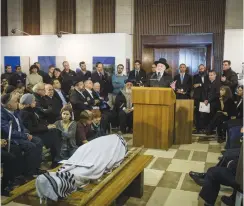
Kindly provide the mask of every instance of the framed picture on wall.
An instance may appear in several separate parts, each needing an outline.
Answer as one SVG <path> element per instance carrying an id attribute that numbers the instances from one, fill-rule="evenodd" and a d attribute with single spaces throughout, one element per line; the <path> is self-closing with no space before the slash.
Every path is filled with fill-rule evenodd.
<path id="1" fill-rule="evenodd" d="M 25 74 L 29 74 L 30 61 L 30 57 L 28 56 L 4 56 L 4 65 L 3 72 L 5 72 L 5 67 L 6 65 L 10 65 L 12 68 L 12 72 L 15 72 L 16 66 L 21 66 L 22 72 L 27 73 Z"/>
<path id="2" fill-rule="evenodd" d="M 48 70 L 49 66 L 53 65 L 54 66 L 60 68 L 62 71 L 62 64 L 64 60 L 65 62 L 66 58 L 65 56 L 38 56 L 38 62 L 40 63 L 41 69 L 42 70 L 48 73 Z"/>
<path id="3" fill-rule="evenodd" d="M 104 67 L 104 71 L 110 74 L 111 77 L 114 74 L 115 70 L 115 57 L 93 57 L 92 61 L 93 65 L 93 71 L 96 71 L 96 64 L 97 62 L 101 62 L 102 63 Z"/>

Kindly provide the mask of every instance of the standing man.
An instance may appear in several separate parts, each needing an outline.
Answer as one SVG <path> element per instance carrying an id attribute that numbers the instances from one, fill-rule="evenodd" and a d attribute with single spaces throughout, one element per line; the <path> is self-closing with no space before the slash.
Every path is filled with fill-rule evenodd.
<path id="1" fill-rule="evenodd" d="M 101 62 L 97 62 L 99 63 L 96 63 L 96 71 L 92 73 L 91 78 L 91 79 L 93 83 L 99 82 L 101 87 L 100 95 L 105 99 L 105 98 L 109 98 L 111 99 L 113 88 L 111 77 L 110 78 L 109 74 L 104 71 L 103 64 Z"/>
<path id="2" fill-rule="evenodd" d="M 80 77 L 79 78 L 83 81 L 85 81 L 91 79 L 91 72 L 89 71 L 87 71 L 86 67 L 86 63 L 83 61 L 79 63 L 80 69 L 81 67 L 81 72 L 80 72 L 76 75 Z"/>
<path id="3" fill-rule="evenodd" d="M 25 73 L 22 72 L 21 67 L 22 66 L 17 65 L 16 68 L 16 70 L 10 78 L 9 81 L 9 85 L 15 86 L 16 87 L 21 84 L 24 85 L 26 85 L 26 77 L 27 77 Z"/>
<path id="4" fill-rule="evenodd" d="M 123 64 L 119 64 L 117 67 L 117 73 L 112 76 L 112 79 L 113 89 L 114 87 L 113 91 L 112 96 L 113 94 L 112 100 L 113 105 L 115 103 L 115 99 L 118 94 L 120 91 L 120 90 L 124 88 L 124 83 L 127 78 L 127 76 L 123 74 L 124 67 Z"/>
<path id="5" fill-rule="evenodd" d="M 68 95 L 73 83 L 74 80 L 75 82 L 76 74 L 76 73 L 70 69 L 70 66 L 68 61 L 64 61 L 63 64 L 64 69 L 63 70 L 61 73 L 61 76 L 63 80 L 62 83 L 62 88 L 66 95 Z"/>
<path id="6" fill-rule="evenodd" d="M 223 63 L 223 71 L 221 79 L 221 85 L 229 86 L 233 94 L 235 94 L 235 90 L 238 84 L 238 79 L 237 75 L 231 68 L 231 61 L 229 60 L 224 60 Z"/>
<path id="7" fill-rule="evenodd" d="M 205 105 L 211 104 L 210 105 L 210 114 L 208 116 L 208 121 L 210 121 L 213 117 L 217 111 L 217 108 L 220 95 L 220 83 L 218 79 L 216 79 L 216 75 L 217 76 L 215 71 L 210 71 L 209 74 L 209 78 L 210 82 L 206 92 L 205 91 L 204 100 Z"/>
<path id="8" fill-rule="evenodd" d="M 12 67 L 10 65 L 6 65 L 5 68 L 5 73 L 1 75 L 1 81 L 6 80 L 9 82 L 10 79 L 13 74 L 12 71 Z"/>
<path id="9" fill-rule="evenodd" d="M 129 80 L 134 82 L 134 86 L 143 86 L 145 85 L 147 80 L 146 73 L 141 67 L 141 62 L 140 60 L 136 60 L 134 64 L 134 70 L 130 71 L 129 76 L 128 74 L 128 78 Z"/>
<path id="10" fill-rule="evenodd" d="M 176 86 L 175 90 L 176 94 L 176 99 L 190 99 L 190 95 L 192 84 L 192 77 L 188 74 L 186 72 L 187 69 L 185 64 L 181 63 L 183 64 L 180 64 L 180 73 L 174 77 L 174 81 L 176 81 Z"/>
<path id="11" fill-rule="evenodd" d="M 43 81 L 47 78 L 49 77 L 47 77 L 48 75 L 48 74 L 42 70 L 41 71 L 41 66 L 39 62 L 35 62 L 34 65 L 36 65 L 38 68 L 38 73 L 41 77 L 42 75 Z"/>
<path id="12" fill-rule="evenodd" d="M 206 71 L 206 67 L 202 64 L 201 63 L 198 67 L 198 74 L 194 75 L 193 80 L 193 86 L 194 94 L 193 92 L 194 106 L 195 110 L 194 113 L 195 117 L 195 121 L 196 133 L 199 133 L 201 129 L 203 129 L 207 126 L 203 123 L 205 122 L 200 121 L 200 117 L 199 106 L 201 101 L 202 103 L 205 99 L 204 98 L 205 92 L 208 88 L 208 86 L 210 82 L 208 75 Z"/>
<path id="13" fill-rule="evenodd" d="M 172 79 L 171 75 L 165 72 L 166 68 L 168 68 L 168 64 L 164 62 L 160 61 L 157 61 L 155 62 L 156 66 L 156 73 L 152 75 L 151 79 L 149 81 L 149 86 L 152 87 L 170 87 L 173 80 Z"/>

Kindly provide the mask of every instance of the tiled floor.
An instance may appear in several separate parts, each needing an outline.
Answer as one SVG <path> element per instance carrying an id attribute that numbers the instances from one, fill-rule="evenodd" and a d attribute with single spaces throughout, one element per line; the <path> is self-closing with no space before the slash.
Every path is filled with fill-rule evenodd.
<path id="1" fill-rule="evenodd" d="M 125 206 L 198 206 L 203 206 L 203 201 L 197 197 L 201 188 L 192 181 L 188 174 L 191 170 L 199 172 L 205 171 L 210 167 L 215 165 L 218 161 L 218 157 L 220 156 L 221 146 L 217 142 L 212 140 L 208 141 L 200 141 L 198 137 L 194 137 L 194 143 L 187 145 L 173 145 L 172 148 L 167 151 L 152 149 L 144 149 L 143 153 L 149 155 L 153 155 L 154 158 L 145 170 L 144 173 L 144 194 L 141 199 L 131 198 L 126 202 Z M 126 135 L 125 138 L 129 146 L 133 144 L 132 135 Z M 222 188 L 220 194 L 220 195 L 229 194 L 232 192 L 227 188 Z M 11 203 L 7 206 L 19 206 L 22 204 Z M 216 206 L 220 206 L 220 198 L 218 198 Z"/>
<path id="2" fill-rule="evenodd" d="M 131 198 L 126 202 L 125 206 L 200 206 L 204 206 L 204 201 L 197 197 L 201 188 L 195 184 L 188 174 L 192 170 L 198 172 L 204 172 L 210 167 L 214 166 L 218 161 L 218 157 L 220 156 L 220 152 L 223 145 L 218 144 L 215 140 L 201 141 L 199 137 L 193 136 L 193 143 L 186 145 L 173 145 L 172 148 L 167 151 L 152 149 L 146 149 L 143 154 L 153 155 L 154 159 L 152 161 L 144 171 L 144 194 L 141 199 Z M 231 190 L 225 188 L 221 188 L 220 195 L 226 194 L 230 194 Z M 221 206 L 220 196 L 216 202 L 216 206 Z M 127 136 L 127 139 L 131 145 L 133 140 L 129 140 L 129 136 Z"/>

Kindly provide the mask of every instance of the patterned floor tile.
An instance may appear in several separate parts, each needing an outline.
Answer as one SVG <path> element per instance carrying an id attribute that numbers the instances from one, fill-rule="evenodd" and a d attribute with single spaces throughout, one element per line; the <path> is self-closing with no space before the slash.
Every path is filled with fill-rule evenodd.
<path id="1" fill-rule="evenodd" d="M 221 145 L 219 144 L 217 145 L 209 145 L 208 152 L 219 153 L 221 153 Z"/>
<path id="2" fill-rule="evenodd" d="M 181 187 L 180 189 L 185 191 L 198 192 L 201 190 L 201 187 L 196 184 L 191 178 L 189 175 L 190 174 L 186 174 Z"/>
<path id="3" fill-rule="evenodd" d="M 178 148 L 181 150 L 189 150 L 200 151 L 207 152 L 208 150 L 209 145 L 208 144 L 192 143 L 193 144 L 188 144 L 182 145 Z"/>
<path id="4" fill-rule="evenodd" d="M 153 186 L 157 186 L 164 173 L 164 171 L 162 171 L 151 169 L 146 169 L 148 168 L 144 169 L 144 185 Z"/>
<path id="5" fill-rule="evenodd" d="M 162 170 L 166 170 L 170 164 L 172 159 L 166 158 L 162 158 L 161 157 L 157 158 L 157 159 L 151 167 L 151 169 Z"/>
<path id="6" fill-rule="evenodd" d="M 160 187 L 157 187 L 154 191 L 148 202 L 146 206 L 165 206 L 165 202 L 166 202 L 172 190 L 172 189 Z"/>
<path id="7" fill-rule="evenodd" d="M 194 151 L 193 155 L 191 159 L 193 161 L 198 161 L 205 162 L 207 157 L 207 152 Z"/>
<path id="8" fill-rule="evenodd" d="M 206 162 L 211 163 L 217 163 L 220 161 L 218 159 L 220 155 L 219 153 L 208 152 L 207 155 L 207 157 Z"/>
<path id="9" fill-rule="evenodd" d="M 160 187 L 175 189 L 176 189 L 182 173 L 178 172 L 172 172 L 166 171 L 157 186 Z"/>
<path id="10" fill-rule="evenodd" d="M 149 149 L 143 154 L 148 155 L 152 155 L 157 157 L 168 158 L 172 158 L 176 155 L 174 154 L 178 151 L 175 149 L 169 149 L 168 151 L 156 149 Z"/>
<path id="11" fill-rule="evenodd" d="M 178 159 L 187 160 L 189 156 L 191 151 L 189 150 L 179 150 L 181 149 L 177 150 L 176 155 L 175 153 L 174 159 Z"/>
<path id="12" fill-rule="evenodd" d="M 180 172 L 189 173 L 191 171 L 199 172 L 203 172 L 204 170 L 204 162 L 192 161 L 185 160 L 173 159 L 167 170 L 168 171 Z"/>

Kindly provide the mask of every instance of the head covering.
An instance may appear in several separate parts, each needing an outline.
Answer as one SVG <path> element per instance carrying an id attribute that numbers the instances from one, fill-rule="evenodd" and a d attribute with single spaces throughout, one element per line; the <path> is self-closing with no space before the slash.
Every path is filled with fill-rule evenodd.
<path id="1" fill-rule="evenodd" d="M 11 85 L 8 85 L 6 88 L 5 93 L 8 94 L 12 93 L 12 92 L 17 88 Z"/>
<path id="2" fill-rule="evenodd" d="M 169 67 L 169 66 L 166 61 L 167 60 L 164 61 L 163 59 L 165 58 L 162 58 L 158 61 L 156 61 L 154 62 L 157 67 L 157 63 L 158 65 L 160 63 L 165 65 L 166 69 L 170 68 Z"/>
<path id="3" fill-rule="evenodd" d="M 128 79 L 124 81 L 126 83 L 124 84 L 131 83 L 133 84 L 135 82 L 131 79 Z"/>
<path id="4" fill-rule="evenodd" d="M 11 98 L 11 95 L 10 94 L 6 94 L 2 96 L 1 97 L 1 103 L 5 105 L 6 104 L 8 103 Z"/>
<path id="5" fill-rule="evenodd" d="M 28 93 L 29 94 L 24 94 L 20 99 L 20 104 L 27 105 L 28 105 L 32 104 L 34 97 L 33 95 Z"/>

